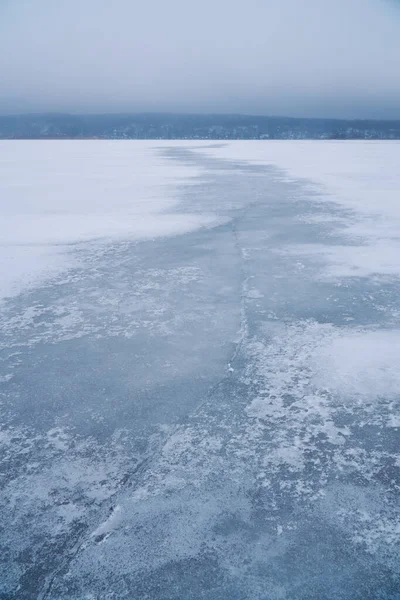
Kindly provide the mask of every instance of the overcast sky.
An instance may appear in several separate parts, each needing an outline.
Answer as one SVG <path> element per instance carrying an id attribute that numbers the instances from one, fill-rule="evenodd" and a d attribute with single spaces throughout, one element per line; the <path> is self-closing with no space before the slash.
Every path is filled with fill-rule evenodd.
<path id="1" fill-rule="evenodd" d="M 400 118 L 400 3 L 396 0 L 0 0 L 0 113 L 40 111 L 98 112 L 172 111 L 177 112 L 225 112 L 303 116 Z"/>

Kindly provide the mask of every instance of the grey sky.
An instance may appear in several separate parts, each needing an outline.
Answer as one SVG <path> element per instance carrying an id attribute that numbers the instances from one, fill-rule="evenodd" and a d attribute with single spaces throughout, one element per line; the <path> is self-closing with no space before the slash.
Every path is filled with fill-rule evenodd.
<path id="1" fill-rule="evenodd" d="M 400 118 L 400 4 L 392 0 L 25 0 L 0 0 L 0 113 L 39 111 L 100 112 L 169 111 L 200 112 L 229 112 L 313 116 Z"/>

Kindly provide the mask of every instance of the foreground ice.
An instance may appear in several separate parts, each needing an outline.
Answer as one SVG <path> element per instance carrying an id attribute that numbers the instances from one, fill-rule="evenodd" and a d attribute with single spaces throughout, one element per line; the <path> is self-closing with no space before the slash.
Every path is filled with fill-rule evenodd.
<path id="1" fill-rule="evenodd" d="M 52 146 L 51 165 L 59 170 L 60 206 L 56 187 L 47 207 L 55 221 L 46 243 L 51 257 L 59 234 L 64 270 L 49 270 L 50 264 L 39 260 L 41 284 L 23 282 L 22 293 L 4 301 L 1 312 L 2 345 L 0 458 L 2 462 L 0 598 L 206 600 L 358 600 L 396 599 L 400 593 L 400 452 L 399 367 L 400 333 L 398 203 L 400 145 L 388 143 L 146 143 L 75 143 Z M 15 240 L 45 244 L 44 171 L 33 171 L 24 197 L 14 189 L 17 206 L 34 198 L 36 233 L 21 229 L 19 239 L 9 225 L 6 250 Z M 2 194 L 4 211 L 19 169 L 36 156 L 42 165 L 47 145 L 32 143 L 1 146 L 2 163 L 15 161 Z M 75 190 L 86 185 L 82 207 L 62 194 L 75 171 Z M 111 164 L 116 188 L 103 189 L 97 178 Z M 78 170 L 83 157 L 90 163 L 95 184 Z M 140 188 L 139 175 L 158 172 L 154 183 L 149 175 Z M 54 205 L 68 212 L 54 217 Z M 90 216 L 79 225 L 80 209 Z"/>

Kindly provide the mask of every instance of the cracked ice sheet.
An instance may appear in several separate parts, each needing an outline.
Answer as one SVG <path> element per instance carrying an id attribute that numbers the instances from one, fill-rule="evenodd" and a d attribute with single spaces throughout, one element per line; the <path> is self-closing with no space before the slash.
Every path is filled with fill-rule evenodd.
<path id="1" fill-rule="evenodd" d="M 305 246 L 302 251 L 319 256 L 322 252 L 326 255 L 328 267 L 322 275 L 337 278 L 379 276 L 399 277 L 400 273 L 400 262 L 397 258 L 400 254 L 400 203 L 399 199 L 400 177 L 398 166 L 400 162 L 400 141 L 357 141 L 344 143 L 335 141 L 292 141 L 244 141 L 227 143 L 217 147 L 200 149 L 206 154 L 220 159 L 239 161 L 259 165 L 272 165 L 282 170 L 283 179 L 302 181 L 306 184 L 310 193 L 328 205 L 326 216 L 328 223 L 332 218 L 329 211 L 329 203 L 335 203 L 346 211 L 341 218 L 333 217 L 336 222 L 336 229 L 347 238 L 349 243 L 326 248 Z M 313 222 L 321 222 L 321 214 L 317 217 L 311 213 L 301 218 Z"/>
<path id="2" fill-rule="evenodd" d="M 200 171 L 182 164 L 178 167 L 162 158 L 157 150 L 157 143 L 136 142 L 86 141 L 0 141 L 0 299 L 16 295 L 28 287 L 32 287 L 76 266 L 77 258 L 73 251 L 74 246 L 93 240 L 108 242 L 117 239 L 141 240 L 184 233 L 215 222 L 212 214 L 185 214 L 179 211 L 176 192 L 181 183 L 190 184 Z"/>
<path id="3" fill-rule="evenodd" d="M 321 284 L 315 265 L 294 246 L 293 253 L 304 261 L 298 282 L 291 255 L 274 249 L 286 247 L 302 227 L 307 237 L 323 238 L 327 249 L 332 249 L 324 226 L 342 217 L 336 208 L 316 225 L 304 215 L 304 208 L 311 212 L 324 201 L 303 202 L 307 193 L 301 185 L 288 208 L 288 199 L 275 196 L 279 188 L 260 196 L 260 203 L 236 221 L 237 243 L 242 250 L 242 341 L 225 378 L 201 407 L 192 413 L 185 424 L 170 428 L 166 442 L 131 488 L 119 495 L 114 514 L 105 514 L 68 568 L 56 581 L 50 598 L 79 598 L 80 593 L 95 594 L 96 590 L 111 589 L 115 598 L 183 599 L 285 600 L 367 600 L 392 599 L 399 589 L 399 470 L 399 377 L 397 356 L 400 345 L 400 332 L 385 309 L 379 321 L 362 326 L 365 299 L 376 310 L 377 294 L 368 294 L 369 281 L 350 282 L 340 288 L 330 281 Z M 379 287 L 386 301 L 398 292 L 392 281 Z M 327 320 L 340 319 L 350 308 L 355 316 L 345 326 Z M 300 319 L 303 290 L 307 312 L 314 313 L 314 319 Z M 277 305 L 283 316 L 279 317 L 269 309 L 278 289 Z M 342 293 L 340 310 L 332 310 L 338 289 Z M 286 282 L 286 287 L 276 287 L 275 274 Z"/>
<path id="4" fill-rule="evenodd" d="M 129 598 L 133 590 L 140 598 L 197 598 L 209 587 L 210 598 L 276 599 L 281 598 L 331 598 L 328 590 L 335 589 L 335 598 L 366 598 L 368 586 L 374 586 L 373 594 L 378 594 L 382 570 L 399 571 L 397 546 L 400 542 L 399 506 L 394 493 L 399 491 L 397 484 L 380 482 L 380 473 L 399 466 L 398 447 L 385 448 L 379 436 L 394 425 L 393 415 L 399 415 L 398 380 L 394 350 L 400 339 L 400 332 L 374 334 L 366 330 L 348 331 L 333 326 L 307 322 L 294 325 L 272 324 L 267 340 L 258 337 L 247 341 L 244 351 L 247 367 L 242 375 L 227 380 L 217 394 L 196 413 L 186 425 L 172 429 L 160 455 L 141 478 L 138 487 L 119 496 L 117 510 L 96 528 L 66 573 L 56 584 L 51 598 L 79 598 L 79 593 L 111 588 L 116 598 Z M 369 351 L 368 373 L 355 356 L 366 347 Z M 156 590 L 173 582 L 176 587 L 161 592 Z M 380 357 L 374 360 L 373 345 L 379 346 Z M 371 386 L 371 380 L 382 370 L 381 378 Z M 318 573 L 314 591 L 309 582 Z M 346 390 L 345 378 L 350 374 L 350 389 Z M 291 555 L 296 568 L 290 569 Z"/>
<path id="5" fill-rule="evenodd" d="M 28 291 L 6 303 L 1 314 L 1 366 L 5 368 L 0 393 L 2 429 L 0 458 L 3 488 L 0 500 L 2 517 L 0 594 L 29 598 L 40 594 L 55 571 L 73 555 L 75 546 L 93 523 L 98 525 L 105 506 L 112 509 L 111 498 L 134 474 L 154 445 L 158 446 L 172 423 L 201 401 L 213 381 L 219 378 L 232 347 L 240 310 L 237 304 L 237 255 L 230 224 L 224 219 L 226 226 L 214 229 L 204 227 L 187 235 L 168 236 L 134 243 L 128 240 L 113 241 L 103 246 L 89 243 L 75 251 L 83 264 L 71 274 Z M 186 194 L 191 194 L 192 185 L 186 186 Z"/>
<path id="6" fill-rule="evenodd" d="M 40 302 L 16 314 L 8 334 L 15 339 L 21 326 L 38 354 L 40 337 L 64 343 L 63 336 L 79 336 L 84 323 L 90 323 L 94 336 L 117 335 L 119 345 L 125 328 L 134 341 L 137 328 L 146 330 L 146 344 L 157 335 L 148 357 L 152 378 L 159 376 L 157 347 L 165 336 L 172 347 L 187 349 L 179 359 L 179 373 L 189 351 L 182 336 L 187 330 L 191 344 L 208 325 L 207 337 L 214 340 L 200 357 L 210 370 L 210 355 L 233 327 L 216 330 L 222 318 L 241 306 L 240 342 L 219 373 L 219 384 L 206 393 L 200 405 L 188 412 L 184 422 L 163 422 L 162 435 L 143 466 L 121 486 L 121 475 L 135 453 L 134 434 L 111 440 L 105 453 L 103 445 L 78 436 L 59 424 L 34 438 L 29 469 L 38 468 L 37 476 L 21 477 L 9 487 L 17 499 L 23 489 L 28 511 L 13 540 L 28 566 L 31 548 L 26 542 L 24 523 L 29 524 L 29 489 L 33 489 L 32 508 L 38 500 L 49 511 L 28 531 L 35 536 L 42 530 L 48 535 L 53 525 L 60 538 L 71 522 L 78 528 L 81 509 L 85 514 L 86 535 L 73 530 L 68 537 L 80 540 L 75 550 L 60 551 L 62 562 L 45 597 L 56 600 L 146 598 L 153 600 L 266 600 L 371 600 L 391 598 L 399 588 L 398 519 L 399 460 L 396 349 L 398 345 L 398 290 L 392 281 L 371 289 L 368 281 L 351 281 L 340 287 L 330 281 L 321 283 L 313 261 L 299 251 L 298 261 L 282 250 L 299 237 L 330 247 L 330 232 L 341 215 L 337 209 L 319 219 L 323 200 L 307 198 L 309 186 L 270 180 L 272 172 L 225 164 L 236 176 L 226 180 L 222 163 L 216 163 L 221 181 L 208 178 L 206 201 L 222 207 L 221 188 L 228 202 L 240 206 L 234 225 L 198 238 L 193 263 L 160 269 L 164 257 L 187 257 L 193 247 L 192 234 L 175 247 L 166 244 L 162 253 L 155 244 L 155 268 L 136 271 L 135 282 L 141 306 L 137 319 L 132 317 L 132 248 L 127 248 L 110 263 L 86 271 L 76 289 L 68 287 L 67 307 L 75 297 L 79 304 L 68 320 L 51 303 L 51 320 Z M 58 470 L 54 457 L 64 449 L 94 485 L 81 489 L 66 456 Z M 201 362 L 183 373 L 190 383 L 168 406 L 169 414 L 178 400 L 186 403 L 193 392 L 191 375 L 203 367 Z M 28 451 L 25 432 L 9 432 L 11 457 Z M 95 292 L 97 314 L 81 313 L 87 293 Z M 51 557 L 42 552 L 34 558 L 35 576 Z M 35 467 L 35 458 L 43 448 L 50 460 Z M 212 291 L 219 285 L 224 301 L 221 308 Z M 217 245 L 211 262 L 206 256 L 213 239 Z M 210 283 L 197 306 L 196 298 L 207 279 Z M 119 322 L 112 323 L 112 306 L 118 306 Z M 97 273 L 107 288 L 99 297 Z M 232 265 L 242 287 L 232 285 Z M 193 311 L 199 326 L 192 336 Z M 206 270 L 216 262 L 217 277 Z M 342 314 L 351 314 L 352 321 L 342 323 Z M 138 376 L 138 364 L 126 366 Z M 112 374 L 122 380 L 114 362 Z M 101 389 L 96 389 L 97 411 Z M 116 269 L 122 258 L 127 267 Z M 227 252 L 234 240 L 236 252 Z"/>

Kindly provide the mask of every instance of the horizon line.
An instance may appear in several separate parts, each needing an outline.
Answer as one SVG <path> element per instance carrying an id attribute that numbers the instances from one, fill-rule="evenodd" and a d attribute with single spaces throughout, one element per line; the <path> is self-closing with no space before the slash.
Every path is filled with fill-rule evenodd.
<path id="1" fill-rule="evenodd" d="M 258 119 L 272 119 L 301 120 L 324 121 L 370 122 L 400 122 L 400 118 L 390 118 L 332 117 L 314 117 L 262 114 L 234 113 L 217 113 L 209 112 L 205 113 L 199 112 L 148 111 L 128 112 L 93 112 L 45 111 L 33 111 L 24 113 L 26 112 L 0 114 L 1 119 L 6 118 L 56 116 L 83 117 L 126 117 L 143 116 L 188 117 L 236 117 Z"/>

